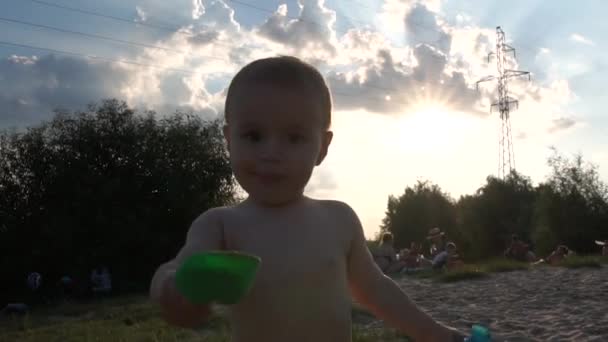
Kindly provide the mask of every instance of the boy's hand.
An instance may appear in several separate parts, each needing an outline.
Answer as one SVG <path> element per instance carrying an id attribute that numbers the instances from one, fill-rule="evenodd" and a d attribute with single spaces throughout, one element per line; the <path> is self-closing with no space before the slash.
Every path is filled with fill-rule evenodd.
<path id="1" fill-rule="evenodd" d="M 210 314 L 210 307 L 208 304 L 204 305 L 199 305 L 190 303 L 180 294 L 175 285 L 175 275 L 173 274 L 166 277 L 162 287 L 160 298 L 160 302 L 162 317 L 170 324 L 185 328 L 195 328 L 200 326 L 206 322 Z"/>

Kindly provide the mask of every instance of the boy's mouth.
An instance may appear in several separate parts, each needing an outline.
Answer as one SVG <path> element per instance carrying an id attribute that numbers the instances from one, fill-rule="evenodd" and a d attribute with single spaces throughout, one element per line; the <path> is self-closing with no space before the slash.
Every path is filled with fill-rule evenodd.
<path id="1" fill-rule="evenodd" d="M 284 177 L 284 175 L 275 173 L 255 173 L 255 177 L 263 183 L 267 184 L 280 182 Z"/>

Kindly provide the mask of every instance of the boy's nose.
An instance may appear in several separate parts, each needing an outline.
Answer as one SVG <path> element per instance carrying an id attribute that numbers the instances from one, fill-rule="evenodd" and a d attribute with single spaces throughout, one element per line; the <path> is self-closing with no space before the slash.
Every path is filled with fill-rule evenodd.
<path id="1" fill-rule="evenodd" d="M 277 162 L 283 159 L 285 152 L 282 143 L 277 139 L 269 139 L 266 144 L 265 143 L 260 152 L 260 158 L 264 161 Z"/>

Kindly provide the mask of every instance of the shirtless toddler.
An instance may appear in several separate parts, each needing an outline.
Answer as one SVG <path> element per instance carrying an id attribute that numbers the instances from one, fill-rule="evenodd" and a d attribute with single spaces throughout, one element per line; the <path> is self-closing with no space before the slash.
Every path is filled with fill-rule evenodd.
<path id="1" fill-rule="evenodd" d="M 237 205 L 210 209 L 195 219 L 188 231 L 185 244 L 174 259 L 160 266 L 151 281 L 151 298 L 161 306 L 164 319 L 172 324 L 184 327 L 197 327 L 204 323 L 213 305 L 193 305 L 178 293 L 174 284 L 176 270 L 189 256 L 203 251 L 224 250 L 239 251 L 259 256 L 262 260 L 251 291 L 238 303 L 230 307 L 233 341 L 312 341 L 351 342 L 351 304 L 353 299 L 365 306 L 386 323 L 419 341 L 456 341 L 462 338 L 459 333 L 436 322 L 413 303 L 401 289 L 376 266 L 366 244 L 362 226 L 355 212 L 346 204 L 337 201 L 312 199 L 302 195 L 313 171 L 326 157 L 333 135 L 330 130 L 331 116 L 331 96 L 324 79 L 316 69 L 294 57 L 277 57 L 254 61 L 240 70 L 230 84 L 225 105 L 226 124 L 224 130 L 234 176 L 248 195 L 247 199 Z"/>

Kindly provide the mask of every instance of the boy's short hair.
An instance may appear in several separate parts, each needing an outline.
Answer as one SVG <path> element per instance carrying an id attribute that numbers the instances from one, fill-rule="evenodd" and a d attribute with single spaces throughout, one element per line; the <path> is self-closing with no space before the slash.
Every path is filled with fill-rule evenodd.
<path id="1" fill-rule="evenodd" d="M 313 101 L 319 101 L 323 112 L 322 122 L 324 129 L 329 129 L 331 122 L 331 111 L 332 107 L 330 91 L 323 77 L 319 71 L 311 65 L 293 56 L 280 56 L 261 59 L 251 62 L 240 70 L 232 80 L 229 86 L 225 102 L 225 119 L 228 124 L 233 104 L 237 99 L 238 93 L 243 90 L 245 86 L 260 84 L 272 85 L 289 88 L 296 88 L 307 92 L 314 98 Z"/>

